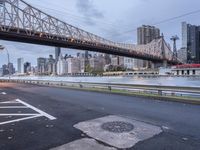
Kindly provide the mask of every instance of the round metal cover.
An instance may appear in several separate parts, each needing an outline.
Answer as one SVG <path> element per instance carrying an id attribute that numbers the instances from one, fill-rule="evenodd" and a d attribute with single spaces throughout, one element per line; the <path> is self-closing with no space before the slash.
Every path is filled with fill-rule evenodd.
<path id="1" fill-rule="evenodd" d="M 134 128 L 134 126 L 130 123 L 119 121 L 115 121 L 111 122 L 107 122 L 101 125 L 103 126 L 101 126 L 102 128 L 103 129 L 110 132 L 116 133 L 120 133 L 129 132 L 133 130 Z"/>

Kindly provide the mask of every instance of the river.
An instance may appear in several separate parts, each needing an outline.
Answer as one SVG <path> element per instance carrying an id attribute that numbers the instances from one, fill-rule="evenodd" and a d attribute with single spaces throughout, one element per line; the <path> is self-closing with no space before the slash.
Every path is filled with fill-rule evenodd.
<path id="1" fill-rule="evenodd" d="M 48 80 L 59 81 L 78 82 L 86 82 L 105 83 L 111 83 L 130 84 L 135 84 L 150 85 L 154 85 L 173 86 L 179 86 L 196 87 L 200 87 L 200 77 L 148 77 L 150 78 L 144 77 L 103 77 L 46 77 L 28 76 L 26 77 L 11 77 L 11 79 L 15 79 L 34 80 Z M 5 80 L 5 77 L 1 77 L 0 79 L 4 78 Z"/>

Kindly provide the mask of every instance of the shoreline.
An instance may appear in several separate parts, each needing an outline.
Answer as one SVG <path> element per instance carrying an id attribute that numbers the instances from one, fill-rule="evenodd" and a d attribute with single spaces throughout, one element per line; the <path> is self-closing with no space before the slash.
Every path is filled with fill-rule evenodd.
<path id="1" fill-rule="evenodd" d="M 184 103 L 200 105 L 200 87 L 183 87 L 169 86 L 149 85 L 137 85 L 117 84 L 112 84 L 106 83 L 108 84 L 100 83 L 102 84 L 97 83 L 93 83 L 73 82 L 69 82 L 53 81 L 49 81 L 29 80 L 0 80 L 1 83 L 16 83 L 37 85 L 41 86 L 54 87 L 71 89 L 75 90 L 79 90 L 97 92 L 109 93 L 114 94 L 127 95 L 137 97 L 137 96 L 142 97 L 159 100 L 167 101 L 171 101 Z M 198 95 L 198 97 L 195 97 L 191 96 L 192 94 L 194 95 Z M 184 92 L 190 94 L 190 96 L 186 94 L 185 96 Z"/>

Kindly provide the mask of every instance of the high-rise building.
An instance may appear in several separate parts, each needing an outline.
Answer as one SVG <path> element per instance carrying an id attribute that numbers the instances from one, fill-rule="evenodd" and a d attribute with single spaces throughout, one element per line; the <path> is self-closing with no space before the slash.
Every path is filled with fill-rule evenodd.
<path id="1" fill-rule="evenodd" d="M 67 61 L 63 58 L 62 54 L 60 54 L 59 59 L 57 62 L 57 75 L 64 75 L 68 73 L 68 65 Z"/>
<path id="2" fill-rule="evenodd" d="M 143 25 L 137 29 L 137 44 L 140 45 L 147 44 L 151 42 L 155 39 L 161 38 L 160 37 L 160 29 L 155 27 L 156 26 Z M 149 66 L 150 62 L 141 60 L 137 60 L 135 61 L 136 63 L 137 68 L 147 68 Z"/>
<path id="3" fill-rule="evenodd" d="M 80 62 L 80 67 L 81 73 L 82 73 L 86 72 L 85 59 L 86 58 L 79 58 Z"/>
<path id="4" fill-rule="evenodd" d="M 56 47 L 55 50 L 55 59 L 57 62 L 61 53 L 61 48 L 60 47 Z"/>
<path id="5" fill-rule="evenodd" d="M 8 75 L 9 74 L 8 65 L 4 64 L 2 67 L 3 73 L 3 75 Z"/>
<path id="6" fill-rule="evenodd" d="M 68 73 L 72 74 L 75 73 L 81 73 L 81 61 L 77 58 L 69 58 L 67 59 L 68 69 Z"/>
<path id="7" fill-rule="evenodd" d="M 2 66 L 2 69 L 3 75 L 11 75 L 15 73 L 15 69 L 13 63 L 8 63 L 8 65 L 6 65 L 6 64 Z"/>
<path id="8" fill-rule="evenodd" d="M 47 72 L 47 59 L 45 58 L 38 58 L 37 61 L 37 68 L 38 74 L 46 74 Z"/>
<path id="9" fill-rule="evenodd" d="M 141 45 L 142 44 L 147 44 L 154 40 L 154 39 L 158 39 L 160 36 L 160 29 L 156 28 L 157 27 L 146 25 L 144 25 L 140 27 L 137 29 L 137 42 L 138 40 L 137 44 Z"/>
<path id="10" fill-rule="evenodd" d="M 182 47 L 186 49 L 187 53 L 187 63 L 200 63 L 200 26 L 199 26 L 188 24 L 185 22 L 183 22 L 182 25 Z"/>
<path id="11" fill-rule="evenodd" d="M 23 74 L 24 72 L 24 59 L 22 58 L 18 58 L 17 60 L 17 64 L 18 72 L 19 74 Z"/>
<path id="12" fill-rule="evenodd" d="M 54 74 L 56 74 L 56 69 L 55 71 L 56 67 L 56 62 L 54 58 L 53 59 L 53 55 L 49 55 L 48 62 L 47 63 L 47 67 L 48 73 L 49 75 Z"/>
<path id="13" fill-rule="evenodd" d="M 181 60 L 182 63 L 187 63 L 187 52 L 186 48 L 182 47 L 184 48 L 179 49 L 177 52 L 179 60 Z"/>
<path id="14" fill-rule="evenodd" d="M 3 68 L 0 68 L 0 77 L 3 76 Z"/>
<path id="15" fill-rule="evenodd" d="M 187 48 L 188 42 L 188 24 L 186 22 L 182 22 L 182 48 Z"/>
<path id="16" fill-rule="evenodd" d="M 24 73 L 29 74 L 27 73 L 31 72 L 31 63 L 29 62 L 25 62 L 24 65 Z"/>
<path id="17" fill-rule="evenodd" d="M 85 51 L 84 57 L 84 61 L 85 62 L 81 61 L 81 72 L 85 72 L 87 67 L 89 64 L 90 55 L 88 51 Z M 84 70 L 83 68 L 82 64 L 83 65 L 84 63 Z"/>
<path id="18" fill-rule="evenodd" d="M 14 74 L 15 73 L 15 69 L 13 63 L 8 63 L 8 71 L 10 75 Z"/>

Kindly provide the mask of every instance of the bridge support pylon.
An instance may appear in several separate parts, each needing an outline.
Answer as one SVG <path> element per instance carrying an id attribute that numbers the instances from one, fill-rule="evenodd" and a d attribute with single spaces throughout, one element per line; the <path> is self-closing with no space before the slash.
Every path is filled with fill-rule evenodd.
<path id="1" fill-rule="evenodd" d="M 163 63 L 163 67 L 166 68 L 167 68 L 167 60 L 164 60 Z"/>
<path id="2" fill-rule="evenodd" d="M 150 65 L 151 69 L 155 69 L 155 63 L 154 62 L 150 62 Z"/>

